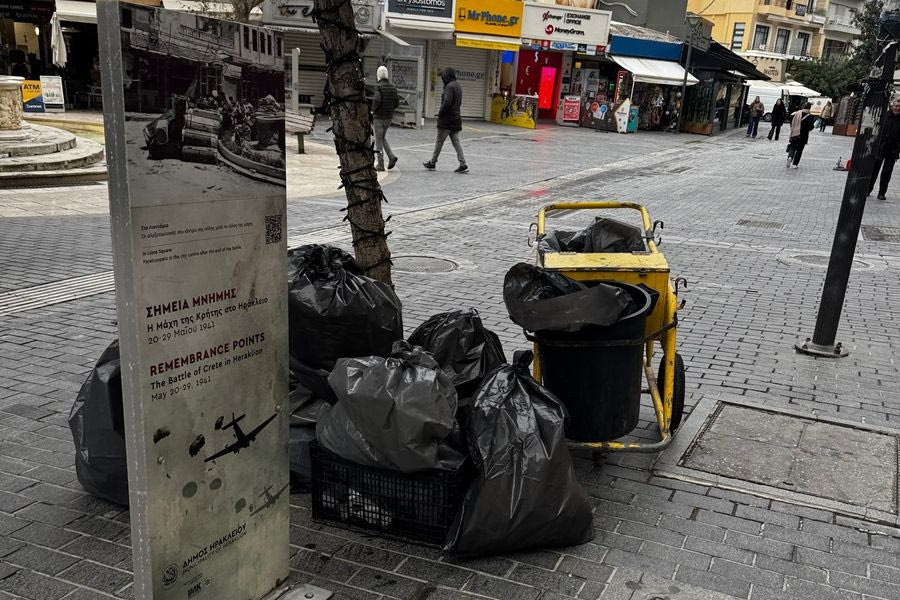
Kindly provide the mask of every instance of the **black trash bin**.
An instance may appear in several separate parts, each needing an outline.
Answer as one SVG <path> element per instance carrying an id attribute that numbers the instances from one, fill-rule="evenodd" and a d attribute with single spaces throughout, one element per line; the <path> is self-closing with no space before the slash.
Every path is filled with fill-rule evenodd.
<path id="1" fill-rule="evenodd" d="M 658 293 L 652 288 L 605 280 L 603 283 L 621 288 L 629 294 L 636 308 L 610 327 L 586 326 L 575 332 L 541 331 L 533 333 L 539 349 L 543 385 L 552 391 L 566 406 L 570 415 L 565 428 L 567 438 L 577 441 L 610 441 L 630 433 L 636 426 L 639 418 L 642 378 L 645 325 L 658 299 Z"/>

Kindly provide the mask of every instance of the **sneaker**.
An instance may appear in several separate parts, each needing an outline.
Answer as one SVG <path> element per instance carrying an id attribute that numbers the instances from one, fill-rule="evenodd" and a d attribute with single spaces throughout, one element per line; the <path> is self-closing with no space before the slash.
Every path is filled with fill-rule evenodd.
<path id="1" fill-rule="evenodd" d="M 423 163 L 423 165 L 426 169 L 430 170 L 434 170 L 436 167 L 436 163 L 432 161 L 428 161 Z"/>
<path id="2" fill-rule="evenodd" d="M 457 173 L 464 173 L 468 172 L 468 168 L 466 164 L 462 164 L 454 171 Z"/>
<path id="3" fill-rule="evenodd" d="M 385 170 L 384 166 L 382 165 L 377 165 L 374 169 L 378 172 L 384 172 Z"/>
<path id="4" fill-rule="evenodd" d="M 399 158 L 395 156 L 391 158 L 390 157 L 389 162 L 387 168 L 388 170 L 392 170 L 395 166 Z"/>
<path id="5" fill-rule="evenodd" d="M 886 196 L 883 194 L 879 194 L 877 197 L 878 200 L 886 200 Z"/>
<path id="6" fill-rule="evenodd" d="M 792 168 L 795 169 L 799 169 L 799 165 L 792 165 Z"/>

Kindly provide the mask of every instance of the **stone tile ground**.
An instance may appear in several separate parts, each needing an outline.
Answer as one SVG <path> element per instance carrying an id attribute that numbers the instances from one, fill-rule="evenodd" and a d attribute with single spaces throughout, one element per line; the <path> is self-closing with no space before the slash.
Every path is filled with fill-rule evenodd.
<path id="1" fill-rule="evenodd" d="M 727 391 L 768 404 L 900 429 L 900 374 L 894 353 L 900 329 L 900 245 L 862 240 L 839 333 L 852 355 L 841 361 L 816 360 L 793 353 L 793 340 L 812 333 L 825 268 L 796 261 L 795 255 L 817 255 L 829 251 L 846 174 L 830 170 L 838 158 L 849 156 L 852 140 L 815 134 L 798 171 L 784 169 L 784 145 L 730 135 L 711 139 L 646 133 L 624 136 L 574 129 L 544 128 L 531 132 L 475 124 L 463 136 L 472 173 L 454 176 L 448 154 L 436 173 L 420 172 L 416 165 L 428 156 L 432 131 L 394 131 L 403 174 L 386 191 L 393 214 L 391 244 L 394 254 L 435 254 L 459 261 L 461 268 L 441 276 L 394 273 L 408 331 L 436 311 L 475 306 L 511 351 L 527 346 L 519 330 L 507 319 L 501 297 L 502 276 L 513 263 L 531 259 L 526 234 L 540 204 L 559 200 L 618 199 L 639 201 L 666 224 L 662 247 L 675 273 L 691 281 L 679 328 L 679 349 L 688 367 L 688 410 L 703 396 Z M 811 507 L 794 506 L 733 491 L 654 477 L 651 456 L 620 454 L 595 465 L 588 456 L 575 456 L 579 477 L 595 503 L 595 540 L 585 546 L 465 561 L 443 561 L 436 550 L 362 536 L 311 521 L 307 496 L 292 496 L 293 575 L 337 591 L 340 599 L 629 598 L 625 593 L 667 585 L 688 597 L 771 599 L 900 599 L 900 531 Z M 115 335 L 112 293 L 0 317 L 0 599 L 131 598 L 128 511 L 87 496 L 74 479 L 72 441 L 65 423 L 74 395 L 97 356 Z M 97 215 L 60 218 L 26 217 L 0 220 L 0 292 L 110 269 L 107 218 Z M 348 243 L 337 199 L 290 198 L 290 234 Z M 900 190 L 883 202 L 870 200 L 864 221 L 871 224 L 900 226 Z M 553 221 L 554 226 L 576 228 L 585 223 L 584 215 L 569 213 Z M 57 195 L 104 194 L 101 188 L 40 191 Z M 637 435 L 653 435 L 648 408 Z"/>

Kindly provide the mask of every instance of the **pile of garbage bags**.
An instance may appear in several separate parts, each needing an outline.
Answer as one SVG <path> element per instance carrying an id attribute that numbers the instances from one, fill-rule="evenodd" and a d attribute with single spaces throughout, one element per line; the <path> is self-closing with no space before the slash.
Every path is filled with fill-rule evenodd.
<path id="1" fill-rule="evenodd" d="M 642 252 L 646 250 L 644 242 L 644 234 L 640 228 L 611 218 L 597 217 L 592 225 L 579 232 L 552 231 L 541 238 L 538 244 L 539 251 L 592 253 L 619 253 Z"/>
<path id="2" fill-rule="evenodd" d="M 338 400 L 328 380 L 338 360 L 350 357 L 389 356 L 394 342 L 403 338 L 402 304 L 391 287 L 364 275 L 353 257 L 339 248 L 326 245 L 306 245 L 288 252 L 288 296 L 290 355 L 290 466 L 292 491 L 306 491 L 311 481 L 309 444 L 316 438 L 315 425 Z"/>

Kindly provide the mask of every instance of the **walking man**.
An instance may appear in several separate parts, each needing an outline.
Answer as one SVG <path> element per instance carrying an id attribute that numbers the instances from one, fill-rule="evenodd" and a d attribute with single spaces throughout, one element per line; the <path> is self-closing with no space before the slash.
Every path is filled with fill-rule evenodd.
<path id="1" fill-rule="evenodd" d="M 900 96 L 892 101 L 891 107 L 882 124 L 879 143 L 876 152 L 876 161 L 870 184 L 869 194 L 871 194 L 880 170 L 881 174 L 878 197 L 879 200 L 886 200 L 886 194 L 890 181 L 895 162 L 900 154 Z"/>
<path id="2" fill-rule="evenodd" d="M 392 122 L 394 110 L 399 106 L 399 95 L 395 86 L 390 82 L 388 70 L 383 64 L 377 68 L 377 84 L 374 95 L 373 108 L 375 139 L 375 151 L 377 160 L 376 171 L 385 171 L 384 156 L 386 152 L 388 159 L 387 169 L 393 169 L 398 159 L 391 149 L 386 137 Z"/>
<path id="3" fill-rule="evenodd" d="M 747 130 L 746 137 L 756 138 L 759 124 L 761 116 L 764 114 L 764 106 L 759 96 L 756 96 L 753 102 L 750 106 L 748 129 Z"/>
<path id="4" fill-rule="evenodd" d="M 445 140 L 449 136 L 458 158 L 459 166 L 454 172 L 463 173 L 468 171 L 461 144 L 459 140 L 459 133 L 462 129 L 461 111 L 462 91 L 460 84 L 456 80 L 456 74 L 453 68 L 447 67 L 440 73 L 444 86 L 441 103 L 438 115 L 437 134 L 434 152 L 431 159 L 422 165 L 427 169 L 432 170 L 436 168 L 436 164 Z"/>

